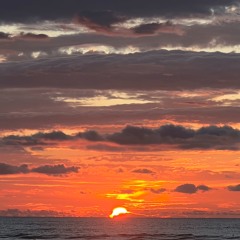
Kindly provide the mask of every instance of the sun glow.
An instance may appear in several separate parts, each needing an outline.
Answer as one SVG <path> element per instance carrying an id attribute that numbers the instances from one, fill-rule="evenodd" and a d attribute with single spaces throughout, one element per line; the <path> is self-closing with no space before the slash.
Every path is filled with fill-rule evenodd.
<path id="1" fill-rule="evenodd" d="M 116 207 L 118 208 L 114 208 L 112 212 L 109 216 L 111 218 L 113 218 L 120 215 L 129 213 L 126 208 L 122 207 Z"/>

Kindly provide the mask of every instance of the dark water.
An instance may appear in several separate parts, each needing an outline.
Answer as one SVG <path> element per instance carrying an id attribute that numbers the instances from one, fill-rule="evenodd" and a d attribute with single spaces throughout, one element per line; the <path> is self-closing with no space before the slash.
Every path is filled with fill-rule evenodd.
<path id="1" fill-rule="evenodd" d="M 101 218 L 0 218 L 0 239 L 103 239 L 112 240 L 146 240 L 150 239 L 169 240 L 188 240 L 192 239 L 201 240 L 213 240 L 240 239 L 240 219 L 146 219 L 126 219 L 116 220 Z"/>

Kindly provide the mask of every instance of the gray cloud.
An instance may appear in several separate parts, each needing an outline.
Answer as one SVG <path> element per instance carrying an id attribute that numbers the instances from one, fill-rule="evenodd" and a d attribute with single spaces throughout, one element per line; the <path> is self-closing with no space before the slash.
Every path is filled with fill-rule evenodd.
<path id="1" fill-rule="evenodd" d="M 20 166 L 15 166 L 4 163 L 0 163 L 0 175 L 19 174 L 35 173 L 39 173 L 49 175 L 65 175 L 71 173 L 77 173 L 79 169 L 79 167 L 73 167 L 75 166 L 69 167 L 67 167 L 62 164 L 54 165 L 47 165 L 41 166 L 34 168 L 29 168 L 28 165 L 25 164 Z"/>
<path id="2" fill-rule="evenodd" d="M 155 172 L 149 169 L 143 168 L 142 169 L 138 169 L 132 170 L 133 173 L 146 174 L 155 174 Z"/>
<path id="3" fill-rule="evenodd" d="M 16 38 L 23 40 L 44 40 L 48 39 L 48 35 L 44 34 L 37 34 L 31 33 L 27 33 L 21 32 L 23 33 L 19 33 L 21 34 L 15 37 Z"/>
<path id="4" fill-rule="evenodd" d="M 72 35 L 64 35 L 57 37 L 48 38 L 47 41 L 32 41 L 30 45 L 28 41 L 23 41 L 17 37 L 12 41 L 2 41 L 0 47 L 0 52 L 4 53 L 4 51 L 9 50 L 15 51 L 17 55 L 20 52 L 24 52 L 26 56 L 29 55 L 28 59 L 31 58 L 31 53 L 35 51 L 41 51 L 46 53 L 51 57 L 64 55 L 59 49 L 72 47 L 72 49 L 81 47 L 101 45 L 112 47 L 119 51 L 123 48 L 130 46 L 140 50 L 138 51 L 148 51 L 163 48 L 174 48 L 178 49 L 185 48 L 201 50 L 206 51 L 206 48 L 212 48 L 212 51 L 223 51 L 225 46 L 233 51 L 236 50 L 240 40 L 240 33 L 239 24 L 240 18 L 238 18 L 233 21 L 217 20 L 207 24 L 199 24 L 197 23 L 187 26 L 177 21 L 171 25 L 169 21 L 165 20 L 164 22 L 152 22 L 138 25 L 138 26 L 128 29 L 111 29 L 111 34 L 85 33 L 81 33 Z M 138 29 L 138 27 L 148 32 L 150 31 L 147 29 L 152 29 L 152 33 L 138 34 L 134 33 L 134 28 Z M 21 57 L 15 56 L 15 60 L 23 60 L 23 56 Z M 63 29 L 64 33 L 68 30 Z M 159 30 L 153 31 L 159 27 Z M 157 32 L 161 33 L 160 35 L 156 34 Z"/>
<path id="5" fill-rule="evenodd" d="M 240 74 L 239 66 L 240 62 L 239 54 L 206 53 L 202 52 L 198 53 L 177 51 L 151 51 L 153 52 L 139 53 L 128 55 L 110 55 L 106 56 L 98 55 L 78 55 L 37 60 L 33 61 L 11 62 L 0 65 L 0 72 L 1 76 L 0 83 L 0 88 L 41 88 L 45 87 L 49 88 L 82 89 L 114 89 L 118 90 L 122 89 L 141 90 L 181 90 L 186 89 L 190 90 L 202 88 L 211 88 L 218 89 L 239 87 L 238 75 Z M 71 73 L 71 78 L 68 77 Z"/>
<path id="6" fill-rule="evenodd" d="M 88 131 L 72 135 L 68 135 L 60 131 L 56 131 L 45 133 L 40 132 L 29 136 L 25 136 L 11 135 L 3 137 L 1 140 L 1 145 L 23 145 L 21 146 L 48 145 L 56 144 L 60 141 L 74 141 L 80 139 L 85 139 L 89 141 L 107 141 L 116 143 L 122 145 L 128 145 L 132 146 L 137 145 L 152 145 L 150 144 L 160 145 L 164 144 L 173 145 L 177 148 L 182 149 L 195 149 L 238 150 L 240 141 L 240 131 L 229 126 L 221 126 L 223 127 L 213 126 L 203 127 L 195 130 L 178 125 L 167 124 L 155 129 L 133 126 L 127 126 L 120 132 L 109 134 L 100 134 L 95 131 Z M 89 146 L 88 149 L 98 150 L 111 150 L 118 151 L 122 149 L 101 145 L 96 146 Z"/>
<path id="7" fill-rule="evenodd" d="M 9 39 L 10 35 L 10 34 L 2 32 L 0 32 L 0 40 L 4 40 Z"/>
<path id="8" fill-rule="evenodd" d="M 53 140 L 58 140 L 58 141 L 71 139 L 71 136 L 69 136 L 64 133 L 60 131 L 55 131 L 51 132 L 45 133 L 40 132 L 31 136 L 34 138 L 39 139 L 51 140 L 55 141 Z"/>
<path id="9" fill-rule="evenodd" d="M 201 185 L 197 186 L 197 189 L 203 191 L 207 191 L 211 190 L 211 188 L 205 185 Z"/>
<path id="10" fill-rule="evenodd" d="M 220 127 L 215 126 L 203 127 L 195 131 L 191 129 L 185 128 L 181 126 L 169 125 L 164 125 L 157 129 L 144 128 L 132 126 L 128 126 L 118 133 L 114 133 L 108 136 L 108 140 L 115 142 L 119 144 L 127 145 L 136 144 L 171 144 L 176 145 L 180 148 L 185 149 L 212 149 L 230 149 L 235 150 L 239 149 L 240 135 L 240 131 L 232 128 L 228 126 Z"/>
<path id="11" fill-rule="evenodd" d="M 112 26 L 112 24 L 122 22 L 120 21 L 124 21 L 125 18 L 117 15 L 114 12 L 110 11 L 102 10 L 104 11 L 87 11 L 79 13 L 75 18 L 74 21 L 90 29 L 97 31 L 97 32 L 110 33 L 113 31 Z"/>
<path id="12" fill-rule="evenodd" d="M 158 129 L 154 130 L 147 128 L 143 128 L 132 126 L 128 126 L 122 130 L 122 132 L 113 134 L 108 136 L 108 140 L 121 144 L 152 144 L 161 143 L 163 139 L 165 139 L 167 143 L 169 137 L 169 139 L 174 139 L 178 138 L 185 139 L 192 138 L 194 135 L 194 131 L 190 129 L 187 129 L 181 126 L 169 125 L 166 125 L 162 126 Z"/>
<path id="13" fill-rule="evenodd" d="M 200 190 L 200 191 L 204 191 L 203 192 L 211 190 L 211 188 L 207 187 L 209 186 L 203 185 L 196 186 L 193 184 L 182 184 L 184 185 L 177 186 L 175 190 L 173 191 L 177 192 L 189 194 L 193 194 Z"/>
<path id="14" fill-rule="evenodd" d="M 48 35 L 44 34 L 40 34 L 30 33 L 31 32 L 26 33 L 22 32 L 18 35 L 13 36 L 13 35 L 8 33 L 0 32 L 0 40 L 10 40 L 9 44 L 10 43 L 12 45 L 14 39 L 14 41 L 21 40 L 44 40 L 48 39 Z M 6 44 L 8 44 L 7 42 Z"/>
<path id="15" fill-rule="evenodd" d="M 94 90 L 68 89 L 25 89 L 4 89 L 0 90 L 0 106 L 1 112 L 0 125 L 0 129 L 4 130 L 9 129 L 13 130 L 21 128 L 28 129 L 56 129 L 59 125 L 69 127 L 80 125 L 83 127 L 89 128 L 89 124 L 96 125 L 102 125 L 115 123 L 124 126 L 127 122 L 133 125 L 145 120 L 166 122 L 166 118 L 171 121 L 181 123 L 197 122 L 200 124 L 208 124 L 212 125 L 221 124 L 233 124 L 239 122 L 239 100 L 235 102 L 226 100 L 219 102 L 215 102 L 211 99 L 229 94 L 237 94 L 237 90 L 216 90 L 208 89 L 192 92 L 197 97 L 191 97 L 187 91 L 185 96 L 180 98 L 180 95 L 185 95 L 185 91 L 124 91 L 123 94 L 129 95 L 128 99 L 132 100 L 132 95 L 138 96 L 135 99 L 139 101 L 149 101 L 153 103 L 137 104 L 128 104 L 109 106 L 83 106 L 79 103 L 73 104 L 58 99 L 70 99 L 78 101 L 83 101 L 88 98 L 96 98 L 100 96 L 106 99 L 108 104 L 113 98 L 109 90 L 99 91 Z"/>
<path id="16" fill-rule="evenodd" d="M 77 111 L 73 113 L 71 110 L 64 112 L 50 112 L 34 114 L 30 113 L 26 114 L 13 112 L 15 113 L 2 114 L 0 121 L 0 129 L 9 129 L 13 130 L 20 129 L 37 129 L 41 128 L 44 129 L 55 128 L 60 125 L 65 126 L 74 126 L 81 125 L 85 127 L 89 127 L 89 124 L 98 125 L 111 124 L 113 121 L 117 124 L 124 126 L 127 121 L 133 124 L 137 124 L 146 119 L 155 121 L 156 119 L 164 121 L 166 119 L 170 119 L 173 121 L 181 123 L 192 122 L 198 121 L 201 124 L 220 124 L 239 123 L 239 107 L 218 107 L 196 108 L 174 109 L 163 109 L 146 105 L 147 106 L 132 105 L 131 107 L 122 109 L 117 108 L 94 108 L 91 112 L 84 108 L 81 108 Z M 145 114 L 147 110 L 148 115 Z"/>
<path id="17" fill-rule="evenodd" d="M 98 132 L 91 130 L 90 131 L 86 131 L 81 133 L 79 133 L 75 136 L 81 138 L 91 141 L 103 141 L 104 139 L 105 138 L 101 136 Z"/>
<path id="18" fill-rule="evenodd" d="M 240 191 L 240 184 L 233 186 L 229 186 L 227 187 L 229 191 Z"/>
<path id="19" fill-rule="evenodd" d="M 25 136 L 11 135 L 3 137 L 2 140 L 3 144 L 8 145 L 23 145 L 23 146 L 45 145 L 52 144 L 50 143 L 43 142 L 48 140 L 51 141 L 62 141 L 71 139 L 72 137 L 67 135 L 64 133 L 60 131 L 54 131 L 52 132 L 44 133 L 40 132 L 32 135 L 30 136 Z"/>
<path id="20" fill-rule="evenodd" d="M 56 0 L 52 0 L 50 5 L 47 0 L 40 1 L 33 4 L 31 0 L 22 0 L 20 4 L 18 0 L 8 0 L 3 3 L 0 12 L 0 21 L 16 22 L 37 21 L 41 19 L 44 20 L 69 19 L 76 14 L 83 12 L 100 12 L 108 10 L 115 12 L 120 15 L 123 15 L 129 18 L 138 17 L 154 17 L 159 16 L 172 18 L 182 16 L 186 17 L 199 16 L 209 16 L 212 14 L 211 9 L 215 9 L 215 14 L 224 13 L 225 7 L 240 3 L 238 0 L 213 0 L 211 1 L 203 0 L 199 2 L 194 2 L 190 0 L 182 0 L 180 4 L 178 0 L 152 0 L 150 5 L 147 0 L 137 0 L 113 2 L 110 0 L 104 0 L 100 2 L 97 0 L 83 0 L 79 1 L 75 0 L 68 1 L 64 0 L 60 2 Z M 99 23 L 104 22 L 105 16 L 104 15 L 94 20 Z M 13 7 L 19 11 L 13 11 Z"/>
<path id="21" fill-rule="evenodd" d="M 135 34 L 140 35 L 150 35 L 158 33 L 165 33 L 180 34 L 180 35 L 183 33 L 180 27 L 176 26 L 169 21 L 168 21 L 164 23 L 152 23 L 142 24 L 131 29 Z"/>
<path id="22" fill-rule="evenodd" d="M 29 166 L 25 164 L 20 166 L 14 166 L 3 163 L 0 163 L 0 175 L 17 174 L 23 173 L 24 174 L 29 173 L 30 171 L 28 167 Z"/>
<path id="23" fill-rule="evenodd" d="M 50 175 L 61 175 L 71 173 L 77 173 L 79 169 L 79 167 L 73 167 L 75 166 L 70 167 L 66 167 L 62 164 L 58 164 L 60 165 L 48 165 L 40 166 L 36 168 L 32 168 L 32 172 L 40 173 Z"/>

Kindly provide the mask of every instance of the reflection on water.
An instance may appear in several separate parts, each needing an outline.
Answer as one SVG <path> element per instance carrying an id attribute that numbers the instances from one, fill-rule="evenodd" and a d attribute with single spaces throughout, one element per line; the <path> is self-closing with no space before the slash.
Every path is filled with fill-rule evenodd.
<path id="1" fill-rule="evenodd" d="M 119 220 L 114 220 L 106 218 L 0 218 L 0 239 L 106 239 L 123 240 L 127 239 L 132 240 L 146 240 L 150 239 L 169 240 L 183 239 L 186 240 L 194 239 L 203 240 L 213 240 L 240 239 L 240 219 L 171 219 L 137 218 L 126 218 Z"/>

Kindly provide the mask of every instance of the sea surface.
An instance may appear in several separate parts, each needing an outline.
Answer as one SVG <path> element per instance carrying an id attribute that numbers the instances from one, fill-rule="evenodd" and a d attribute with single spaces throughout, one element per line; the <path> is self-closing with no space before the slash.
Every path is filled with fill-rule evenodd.
<path id="1" fill-rule="evenodd" d="M 10 218 L 0 217 L 0 239 L 83 239 L 96 239 L 119 240 L 146 240 L 150 239 L 167 240 L 213 240 L 240 239 L 240 219 L 168 219 L 146 218 L 132 218 L 117 220 L 118 219 L 96 218 Z"/>

